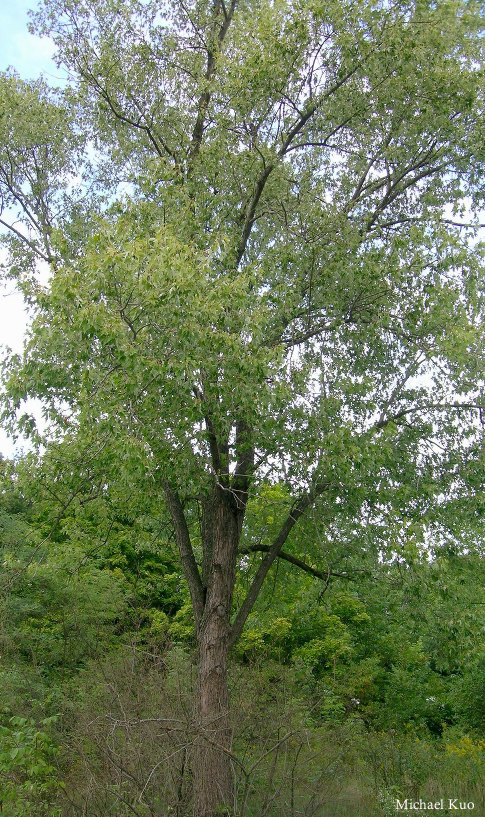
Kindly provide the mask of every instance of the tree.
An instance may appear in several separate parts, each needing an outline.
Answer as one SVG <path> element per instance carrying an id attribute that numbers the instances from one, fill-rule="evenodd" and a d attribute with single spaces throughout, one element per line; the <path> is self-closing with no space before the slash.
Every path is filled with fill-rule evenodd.
<path id="1" fill-rule="evenodd" d="M 209 817 L 234 806 L 227 672 L 228 658 L 275 560 L 290 557 L 298 567 L 332 577 L 325 555 L 335 537 L 351 547 L 376 547 L 371 530 L 393 551 L 422 533 L 445 491 L 466 496 L 465 461 L 479 451 L 483 341 L 478 219 L 466 220 L 482 201 L 483 135 L 479 122 L 483 107 L 481 12 L 479 2 L 408 0 L 393 3 L 303 0 L 297 2 L 108 0 L 45 0 L 35 25 L 56 40 L 59 61 L 69 70 L 68 88 L 54 93 L 43 82 L 23 83 L 12 73 L 1 78 L 5 105 L 0 166 L 3 202 L 18 213 L 10 239 L 11 266 L 34 305 L 35 316 L 22 360 L 11 357 L 6 382 L 6 414 L 12 416 L 28 395 L 41 398 L 48 423 L 42 467 L 51 475 L 62 508 L 114 496 L 129 504 L 134 494 L 156 496 L 169 512 L 191 598 L 198 646 L 198 691 L 194 761 L 194 816 Z M 259 534 L 244 522 L 266 486 L 283 485 Z M 50 285 L 40 288 L 33 272 L 39 258 L 51 265 Z M 247 579 L 247 592 L 234 610 L 234 582 L 241 571 Z M 314 545 L 292 557 L 302 523 Z M 20 426 L 35 435 L 34 421 L 25 415 Z"/>

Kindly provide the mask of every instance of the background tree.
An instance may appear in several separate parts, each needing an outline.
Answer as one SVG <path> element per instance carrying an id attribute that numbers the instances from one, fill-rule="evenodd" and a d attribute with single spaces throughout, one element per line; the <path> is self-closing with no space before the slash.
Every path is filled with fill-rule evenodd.
<path id="1" fill-rule="evenodd" d="M 197 738 L 194 759 L 194 817 L 213 817 L 220 806 L 234 807 L 227 673 L 228 651 L 237 642 L 272 564 L 292 548 L 311 515 L 319 520 L 318 546 L 292 559 L 331 578 L 327 553 L 336 539 L 349 550 L 366 546 L 375 530 L 393 551 L 425 536 L 444 492 L 462 496 L 479 442 L 483 356 L 480 246 L 471 240 L 479 224 L 465 225 L 466 212 L 477 211 L 481 200 L 483 82 L 480 4 L 472 2 L 325 3 L 169 2 L 46 0 L 36 19 L 37 28 L 53 37 L 72 81 L 63 93 L 7 75 L 1 79 L 6 100 L 0 166 L 3 200 L 25 225 L 12 221 L 11 266 L 36 308 L 23 359 L 12 357 L 7 367 L 7 414 L 13 415 L 27 395 L 41 397 L 48 422 L 43 463 L 57 487 L 60 505 L 77 508 L 113 495 L 119 503 L 148 492 L 169 512 L 191 600 L 198 648 Z M 261 504 L 263 486 L 279 484 L 259 535 L 249 523 L 252 504 Z M 32 284 L 32 269 L 39 258 L 51 265 L 49 286 Z M 233 604 L 236 575 L 246 574 L 246 589 Z M 22 427 L 35 435 L 32 418 L 24 417 Z"/>

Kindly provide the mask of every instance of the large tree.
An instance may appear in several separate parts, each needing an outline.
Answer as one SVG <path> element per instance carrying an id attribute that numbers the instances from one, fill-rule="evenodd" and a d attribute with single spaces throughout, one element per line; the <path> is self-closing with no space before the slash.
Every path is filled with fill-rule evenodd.
<path id="1" fill-rule="evenodd" d="M 2 76 L 0 180 L 12 269 L 36 309 L 23 357 L 9 360 L 6 411 L 12 415 L 28 395 L 41 398 L 49 425 L 43 433 L 44 464 L 62 509 L 116 493 L 120 502 L 148 492 L 169 512 L 192 602 L 198 648 L 198 689 L 194 743 L 194 816 L 210 817 L 234 806 L 227 661 L 273 563 L 281 557 L 328 580 L 333 572 L 328 556 L 337 538 L 344 553 L 379 542 L 397 549 L 426 526 L 441 536 L 438 508 L 447 493 L 456 499 L 475 490 L 467 461 L 478 456 L 483 362 L 480 248 L 476 238 L 484 156 L 481 4 L 472 0 L 325 0 L 165 0 L 46 0 L 35 21 L 38 30 L 53 37 L 69 78 L 62 91 L 53 92 L 42 81 L 25 83 L 12 73 Z M 51 267 L 48 286 L 35 283 L 39 259 Z M 244 573 L 246 592 L 234 602 L 237 572 Z M 260 515 L 265 496 L 272 512 Z"/>

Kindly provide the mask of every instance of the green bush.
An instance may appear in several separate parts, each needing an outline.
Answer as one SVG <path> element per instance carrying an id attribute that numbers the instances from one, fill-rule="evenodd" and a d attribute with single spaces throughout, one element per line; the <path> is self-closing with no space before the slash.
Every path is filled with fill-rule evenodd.
<path id="1" fill-rule="evenodd" d="M 58 753 L 58 748 L 47 730 L 56 717 L 46 718 L 38 726 L 33 719 L 13 716 L 0 725 L 0 810 L 3 817 L 54 817 L 61 812 L 53 805 L 56 793 L 63 785 L 58 778 L 54 761 Z"/>

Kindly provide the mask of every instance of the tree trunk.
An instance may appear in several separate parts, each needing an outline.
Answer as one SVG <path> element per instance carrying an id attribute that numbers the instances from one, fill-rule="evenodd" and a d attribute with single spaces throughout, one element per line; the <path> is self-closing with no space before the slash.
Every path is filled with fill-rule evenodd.
<path id="1" fill-rule="evenodd" d="M 231 731 L 229 717 L 229 699 L 227 679 L 228 657 L 230 645 L 230 618 L 235 577 L 236 557 L 240 531 L 239 510 L 232 494 L 217 486 L 205 506 L 204 543 L 205 554 L 210 556 L 206 561 L 204 581 L 206 592 L 204 611 L 197 634 L 198 644 L 198 675 L 196 709 L 197 733 L 194 761 L 194 817 L 220 817 L 234 813 L 234 783 L 231 756 Z"/>
<path id="2" fill-rule="evenodd" d="M 233 813 L 234 797 L 233 773 L 230 755 L 231 743 L 231 732 L 229 720 L 229 700 L 227 680 L 228 648 L 224 622 L 216 610 L 208 619 L 199 640 L 198 675 L 196 708 L 197 730 L 194 763 L 194 817 L 219 817 Z"/>

